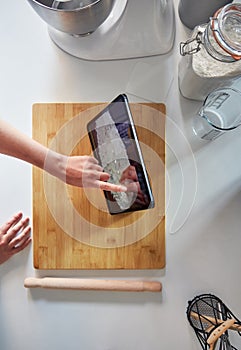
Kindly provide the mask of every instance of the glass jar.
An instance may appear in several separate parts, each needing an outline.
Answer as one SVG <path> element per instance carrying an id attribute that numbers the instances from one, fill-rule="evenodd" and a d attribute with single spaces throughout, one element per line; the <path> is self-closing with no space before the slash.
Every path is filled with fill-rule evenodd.
<path id="1" fill-rule="evenodd" d="M 208 93 L 219 86 L 222 82 L 233 78 L 241 74 L 241 4 L 237 3 L 233 3 L 225 6 L 216 12 L 209 22 L 195 27 L 190 38 L 185 42 L 180 43 L 180 54 L 183 56 L 179 63 L 179 88 L 182 95 L 188 98 L 198 100 L 204 100 Z"/>

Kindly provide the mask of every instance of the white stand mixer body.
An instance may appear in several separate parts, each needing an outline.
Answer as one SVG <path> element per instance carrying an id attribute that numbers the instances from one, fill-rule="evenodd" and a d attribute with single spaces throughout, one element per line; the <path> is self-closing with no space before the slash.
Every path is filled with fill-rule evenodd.
<path id="1" fill-rule="evenodd" d="M 111 13 L 95 32 L 85 36 L 67 34 L 57 30 L 49 26 L 49 33 L 51 38 L 59 48 L 76 57 L 88 60 L 109 60 L 133 58 L 144 57 L 164 54 L 170 51 L 173 45 L 175 34 L 175 15 L 172 0 L 115 0 Z"/>

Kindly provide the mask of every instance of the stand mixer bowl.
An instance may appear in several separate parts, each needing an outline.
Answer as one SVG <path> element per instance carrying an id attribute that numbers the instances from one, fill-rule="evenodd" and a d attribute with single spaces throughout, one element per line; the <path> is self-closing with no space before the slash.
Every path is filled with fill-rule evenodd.
<path id="1" fill-rule="evenodd" d="M 41 18 L 50 26 L 62 32 L 75 35 L 86 35 L 93 32 L 103 23 L 110 13 L 115 0 L 65 0 L 61 1 L 51 0 L 27 0 L 32 7 Z"/>

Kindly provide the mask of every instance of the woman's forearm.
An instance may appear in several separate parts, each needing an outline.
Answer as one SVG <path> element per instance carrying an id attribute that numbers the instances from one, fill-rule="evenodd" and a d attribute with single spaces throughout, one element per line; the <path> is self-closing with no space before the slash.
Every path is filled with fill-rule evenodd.
<path id="1" fill-rule="evenodd" d="M 0 120 L 0 153 L 20 159 L 40 168 L 45 170 L 55 176 L 61 177 L 61 165 L 63 162 L 66 168 L 67 158 L 55 152 L 49 150 L 49 149 L 16 129 L 3 120 Z M 45 161 L 48 154 L 48 162 Z M 62 169 L 63 172 L 66 169 Z"/>
<path id="2" fill-rule="evenodd" d="M 81 187 L 86 187 L 99 188 L 104 190 L 118 192 L 127 190 L 126 187 L 120 184 L 113 184 L 107 182 L 110 176 L 108 173 L 104 172 L 94 157 L 88 156 L 67 156 L 53 151 L 24 134 L 19 131 L 4 121 L 0 119 L 0 153 L 20 159 L 40 168 L 70 185 Z"/>
<path id="3" fill-rule="evenodd" d="M 38 143 L 29 137 L 23 134 L 13 127 L 4 121 L 0 119 L 0 153 L 14 157 L 23 160 L 39 167 L 43 169 L 45 158 L 46 158 L 47 150 L 44 146 Z"/>

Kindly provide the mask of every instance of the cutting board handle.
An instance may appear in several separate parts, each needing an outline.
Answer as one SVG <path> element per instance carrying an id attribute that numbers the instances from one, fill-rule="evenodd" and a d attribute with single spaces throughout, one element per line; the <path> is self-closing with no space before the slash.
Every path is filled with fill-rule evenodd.
<path id="1" fill-rule="evenodd" d="M 47 277 L 41 278 L 29 277 L 24 280 L 24 286 L 27 288 L 41 288 L 58 289 L 81 290 L 86 290 L 109 291 L 118 291 L 141 292 L 147 291 L 150 292 L 160 292 L 162 289 L 162 284 L 157 281 L 145 281 L 123 280 L 115 280 L 93 279 L 65 278 L 59 278 Z"/>

